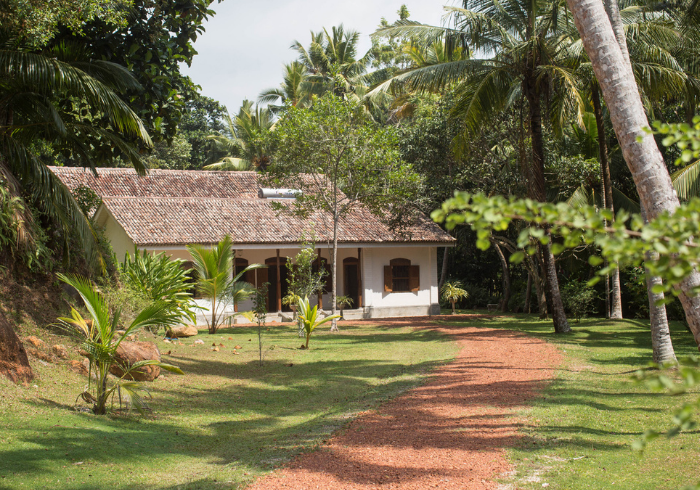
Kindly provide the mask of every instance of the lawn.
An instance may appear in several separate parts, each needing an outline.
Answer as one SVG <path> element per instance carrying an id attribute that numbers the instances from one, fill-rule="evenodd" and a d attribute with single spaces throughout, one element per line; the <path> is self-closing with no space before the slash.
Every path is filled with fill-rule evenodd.
<path id="1" fill-rule="evenodd" d="M 613 322 L 599 319 L 584 320 L 579 324 L 572 323 L 574 333 L 570 335 L 554 335 L 550 323 L 521 315 L 513 319 L 486 319 L 470 321 L 471 325 L 519 330 L 554 343 L 567 355 L 555 379 L 524 414 L 528 424 L 521 431 L 524 436 L 516 448 L 510 450 L 509 455 L 517 468 L 517 475 L 504 481 L 519 489 L 609 489 L 650 490 L 679 489 L 699 482 L 700 441 L 699 430 L 688 432 L 670 440 L 664 438 L 651 442 L 642 457 L 631 451 L 630 444 L 649 428 L 665 430 L 671 426 L 672 411 L 687 401 L 696 399 L 698 394 L 675 397 L 650 392 L 645 386 L 636 384 L 631 378 L 634 371 L 646 365 L 652 359 L 648 321 L 625 320 Z M 681 324 L 673 323 L 672 336 L 677 356 L 685 356 L 697 353 L 692 337 Z"/>
<path id="2" fill-rule="evenodd" d="M 174 489 L 240 488 L 302 451 L 310 450 L 350 419 L 425 380 L 432 368 L 455 357 L 457 345 L 438 333 L 410 328 L 384 328 L 370 325 L 344 328 L 338 335 L 322 331 L 313 335 L 309 351 L 299 350 L 300 340 L 291 324 L 273 324 L 264 333 L 264 364 L 259 366 L 257 335 L 253 328 L 238 327 L 213 335 L 202 333 L 177 345 L 158 342 L 165 361 L 180 366 L 187 375 L 177 376 L 167 373 L 151 384 L 153 415 L 143 417 L 135 413 L 100 417 L 74 411 L 73 406 L 86 381 L 63 364 L 33 363 L 38 380 L 28 387 L 15 386 L 5 379 L 0 379 L 0 488 L 52 489 L 121 488 Z M 204 339 L 205 344 L 194 345 L 196 338 Z M 220 351 L 211 350 L 214 342 Z"/>

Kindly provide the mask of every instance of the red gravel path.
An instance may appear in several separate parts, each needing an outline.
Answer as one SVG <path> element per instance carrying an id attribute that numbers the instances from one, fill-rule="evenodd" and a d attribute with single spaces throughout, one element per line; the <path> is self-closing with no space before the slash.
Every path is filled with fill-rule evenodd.
<path id="1" fill-rule="evenodd" d="M 524 405 L 553 375 L 553 370 L 562 358 L 555 347 L 543 341 L 516 332 L 484 328 L 437 326 L 422 319 L 410 324 L 437 329 L 455 337 L 461 348 L 455 361 L 438 369 L 427 384 L 412 390 L 351 423 L 316 451 L 299 456 L 287 467 L 277 471 L 255 483 L 250 490 L 285 489 L 417 489 L 432 488 L 470 490 L 493 489 L 498 486 L 493 480 L 511 469 L 505 457 L 505 449 L 515 444 L 520 423 L 513 412 Z M 382 322 L 382 324 L 406 325 L 404 320 Z"/>

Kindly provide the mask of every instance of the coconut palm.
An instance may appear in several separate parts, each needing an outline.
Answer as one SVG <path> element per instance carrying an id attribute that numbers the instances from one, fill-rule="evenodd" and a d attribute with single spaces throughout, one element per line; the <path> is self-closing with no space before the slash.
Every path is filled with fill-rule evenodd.
<path id="1" fill-rule="evenodd" d="M 572 120 L 580 124 L 584 106 L 575 75 L 576 63 L 572 62 L 570 34 L 575 31 L 560 2 L 540 0 L 463 0 L 463 7 L 444 7 L 452 20 L 452 27 L 438 27 L 407 21 L 398 26 L 380 29 L 374 34 L 412 37 L 426 46 L 438 41 L 443 42 L 448 53 L 459 47 L 467 53 L 470 48 L 482 55 L 439 63 L 410 70 L 380 84 L 371 91 L 369 95 L 402 89 L 437 92 L 455 86 L 457 95 L 452 114 L 464 120 L 466 132 L 477 131 L 487 120 L 517 101 L 527 100 L 532 159 L 525 170 L 530 198 L 546 201 L 544 165 L 545 157 L 542 118 L 548 116 L 555 130 L 561 129 Z M 548 287 L 552 301 L 554 325 L 557 332 L 569 332 L 560 294 L 553 256 L 547 246 L 543 252 Z"/>
<path id="2" fill-rule="evenodd" d="M 269 104 L 268 107 L 273 114 L 278 114 L 287 103 L 293 106 L 304 106 L 310 103 L 310 97 L 307 79 L 307 69 L 305 65 L 297 61 L 284 65 L 284 72 L 283 81 L 278 88 L 273 88 L 262 91 L 258 98 L 258 103 Z M 280 105 L 275 105 L 271 103 L 277 103 Z"/>
<path id="3" fill-rule="evenodd" d="M 139 328 L 145 328 L 160 325 L 175 325 L 181 323 L 181 315 L 172 311 L 171 306 L 164 302 L 155 302 L 146 308 L 125 328 L 121 336 L 115 334 L 120 327 L 120 310 L 111 311 L 103 295 L 95 289 L 88 280 L 77 276 L 68 276 L 58 273 L 59 279 L 71 286 L 79 293 L 85 306 L 91 317 L 91 321 L 86 321 L 76 309 L 71 308 L 71 317 L 58 318 L 60 324 L 78 333 L 84 339 L 81 347 L 87 354 L 90 365 L 88 378 L 89 382 L 88 389 L 81 393 L 83 399 L 93 403 L 93 413 L 100 415 L 106 413 L 106 402 L 116 393 L 121 393 L 122 389 L 128 394 L 134 407 L 141 411 L 148 408 L 140 394 L 139 384 L 130 380 L 130 372 L 153 365 L 178 374 L 184 374 L 178 367 L 152 360 L 138 361 L 129 366 L 121 366 L 123 375 L 109 387 L 108 376 L 110 369 L 116 362 L 117 350 L 123 339 Z M 95 373 L 95 387 L 91 389 L 93 377 L 91 373 Z"/>
<path id="4" fill-rule="evenodd" d="M 365 73 L 368 62 L 366 56 L 359 59 L 357 49 L 360 37 L 359 32 L 345 29 L 342 24 L 332 28 L 330 32 L 325 28 L 317 33 L 311 32 L 311 42 L 307 50 L 299 41 L 294 41 L 291 48 L 298 52 L 299 56 L 298 62 L 305 66 L 307 71 L 307 86 L 310 94 L 322 95 L 330 91 L 337 95 L 355 99 L 362 95 L 365 88 L 361 82 L 361 77 Z"/>
<path id="5" fill-rule="evenodd" d="M 95 262 L 99 259 L 93 230 L 68 189 L 52 173 L 34 151 L 37 142 L 43 141 L 71 156 L 74 160 L 94 169 L 99 162 L 96 155 L 102 154 L 106 160 L 118 156 L 134 165 L 138 172 L 143 173 L 145 169 L 137 151 L 132 145 L 134 141 L 147 146 L 152 144 L 142 121 L 119 96 L 119 92 L 140 89 L 140 85 L 125 68 L 110 62 L 89 59 L 81 50 L 70 45 L 63 44 L 45 53 L 32 53 L 6 48 L 0 49 L 0 176 L 14 196 L 29 195 L 37 205 L 63 227 L 66 236 L 77 233 L 90 261 Z M 76 116 L 76 106 L 84 115 Z"/>
<path id="6" fill-rule="evenodd" d="M 468 298 L 469 294 L 465 289 L 464 291 L 461 281 L 447 281 L 443 286 L 441 291 L 443 300 L 451 302 L 452 311 L 452 315 L 456 314 L 455 306 L 457 301 Z"/>
<path id="7" fill-rule="evenodd" d="M 339 315 L 331 315 L 324 318 L 320 319 L 318 312 L 318 306 L 310 307 L 310 303 L 308 297 L 306 297 L 298 302 L 299 319 L 305 331 L 306 335 L 305 349 L 309 349 L 309 342 L 311 334 L 317 327 L 325 323 L 326 323 L 342 317 Z"/>
<path id="8" fill-rule="evenodd" d="M 234 253 L 230 236 L 226 235 L 216 246 L 209 248 L 195 244 L 186 247 L 192 258 L 197 275 L 196 286 L 198 292 L 205 298 L 211 301 L 210 313 L 211 317 L 207 319 L 209 333 L 214 334 L 222 324 L 229 324 L 238 312 L 227 314 L 228 308 L 249 297 L 254 291 L 254 287 L 240 280 L 248 271 L 264 267 L 260 264 L 253 264 L 234 275 Z"/>
<path id="9" fill-rule="evenodd" d="M 269 163 L 268 149 L 265 136 L 274 128 L 273 113 L 267 108 L 262 108 L 258 106 L 254 106 L 252 101 L 244 100 L 237 116 L 233 118 L 227 113 L 226 118 L 229 135 L 215 134 L 209 135 L 208 138 L 228 153 L 221 161 L 202 167 L 206 170 L 237 170 L 264 169 Z"/>

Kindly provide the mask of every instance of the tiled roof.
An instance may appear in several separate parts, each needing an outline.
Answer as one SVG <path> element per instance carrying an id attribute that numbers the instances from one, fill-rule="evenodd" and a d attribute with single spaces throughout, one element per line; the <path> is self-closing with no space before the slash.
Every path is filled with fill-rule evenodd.
<path id="1" fill-rule="evenodd" d="M 96 178 L 88 171 L 72 168 L 51 168 L 70 189 L 82 185 L 90 186 L 103 200 L 104 205 L 136 245 L 181 245 L 193 243 L 212 244 L 229 234 L 236 244 L 298 244 L 302 232 L 313 231 L 319 241 L 332 240 L 332 219 L 320 211 L 304 219 L 274 210 L 271 200 L 258 198 L 258 174 L 254 172 L 221 172 L 152 170 L 147 177 L 138 177 L 132 169 L 98 169 L 100 177 Z M 451 243 L 453 239 L 425 216 L 419 216 L 416 222 L 401 234 L 392 231 L 367 209 L 359 204 L 339 222 L 339 243 Z"/>
<path id="2" fill-rule="evenodd" d="M 259 186 L 256 172 L 200 171 L 165 170 L 150 170 L 147 176 L 139 176 L 133 169 L 113 168 L 97 168 L 98 175 L 97 179 L 90 169 L 72 167 L 49 167 L 71 191 L 81 185 L 92 188 L 100 197 L 190 197 L 234 199 L 256 199 Z"/>

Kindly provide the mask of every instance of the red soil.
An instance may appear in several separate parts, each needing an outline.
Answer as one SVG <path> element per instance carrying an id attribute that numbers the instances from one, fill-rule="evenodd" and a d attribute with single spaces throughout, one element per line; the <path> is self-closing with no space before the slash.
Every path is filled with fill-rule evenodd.
<path id="1" fill-rule="evenodd" d="M 493 480 L 512 469 L 505 456 L 505 449 L 514 445 L 519 436 L 517 432 L 522 423 L 514 413 L 540 390 L 562 358 L 555 347 L 543 341 L 516 332 L 472 327 L 437 326 L 423 317 L 409 323 L 423 327 L 435 328 L 454 337 L 461 347 L 456 359 L 436 371 L 427 384 L 412 390 L 351 423 L 316 451 L 302 455 L 283 468 L 260 480 L 249 488 L 253 490 L 282 489 L 373 489 L 379 487 L 389 489 L 493 489 L 498 486 Z M 406 325 L 407 319 L 378 322 L 382 325 Z"/>

